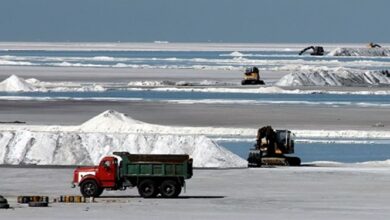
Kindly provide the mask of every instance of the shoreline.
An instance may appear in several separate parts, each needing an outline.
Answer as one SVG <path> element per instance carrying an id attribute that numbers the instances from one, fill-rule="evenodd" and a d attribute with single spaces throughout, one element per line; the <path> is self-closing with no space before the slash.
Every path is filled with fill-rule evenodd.
<path id="1" fill-rule="evenodd" d="M 224 42 L 220 43 L 207 42 L 191 42 L 187 43 L 175 42 L 156 42 L 0 42 L 0 50 L 55 50 L 76 51 L 74 50 L 83 51 L 96 51 L 100 50 L 117 51 L 162 51 L 160 50 L 168 51 L 262 51 L 275 50 L 275 48 L 281 51 L 298 51 L 314 43 L 235 43 Z M 368 46 L 364 43 L 315 43 L 315 45 L 321 45 L 329 49 L 333 49 L 339 47 L 349 47 L 353 48 L 364 47 Z M 390 46 L 390 43 L 382 43 L 381 45 L 384 47 Z"/>

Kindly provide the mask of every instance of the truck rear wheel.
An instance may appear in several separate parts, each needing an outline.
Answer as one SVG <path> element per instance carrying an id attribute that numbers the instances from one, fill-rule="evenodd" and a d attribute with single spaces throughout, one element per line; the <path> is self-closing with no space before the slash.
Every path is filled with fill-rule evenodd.
<path id="1" fill-rule="evenodd" d="M 181 192 L 181 188 L 177 181 L 171 180 L 166 180 L 164 181 L 163 181 L 160 187 L 160 189 L 162 197 L 169 198 L 174 198 L 178 197 L 178 196 Z"/>
<path id="2" fill-rule="evenodd" d="M 150 179 L 144 179 L 146 180 L 142 180 L 138 186 L 138 191 L 140 196 L 146 198 L 152 198 L 157 196 L 158 192 L 156 185 L 154 181 Z"/>
<path id="3" fill-rule="evenodd" d="M 103 190 L 97 183 L 96 181 L 92 180 L 85 180 L 80 186 L 80 190 L 81 194 L 85 197 L 98 197 L 102 194 Z"/>

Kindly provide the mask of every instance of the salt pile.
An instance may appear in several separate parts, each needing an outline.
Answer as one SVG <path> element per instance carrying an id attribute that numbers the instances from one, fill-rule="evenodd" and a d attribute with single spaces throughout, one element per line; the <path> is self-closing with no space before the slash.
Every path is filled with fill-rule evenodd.
<path id="1" fill-rule="evenodd" d="M 240 52 L 236 51 L 233 52 L 228 55 L 231 56 L 236 57 L 240 57 L 244 56 L 244 54 Z"/>
<path id="2" fill-rule="evenodd" d="M 369 86 L 390 85 L 390 78 L 386 74 L 379 71 L 370 71 L 362 72 L 345 69 L 326 70 L 318 69 L 318 70 L 299 72 L 291 73 L 282 77 L 276 84 L 278 86 Z"/>
<path id="3" fill-rule="evenodd" d="M 82 131 L 91 132 L 97 131 L 102 132 L 109 132 L 116 133 L 122 131 L 130 131 L 133 129 L 130 129 L 136 125 L 147 125 L 147 124 L 129 117 L 125 114 L 117 112 L 113 110 L 108 110 L 96 116 L 85 122 L 80 126 L 80 130 Z"/>
<path id="4" fill-rule="evenodd" d="M 327 55 L 334 56 L 390 56 L 390 49 L 384 48 L 336 48 Z"/>
<path id="5" fill-rule="evenodd" d="M 128 83 L 128 86 L 146 87 L 150 87 L 161 86 L 175 85 L 175 82 L 171 81 L 133 81 Z"/>
<path id="6" fill-rule="evenodd" d="M 54 92 L 102 92 L 107 91 L 107 89 L 100 85 L 94 84 L 90 85 L 88 85 L 77 87 L 57 87 L 49 89 L 49 91 Z"/>
<path id="7" fill-rule="evenodd" d="M 107 89 L 102 86 L 98 84 L 93 83 L 85 84 L 87 83 L 71 82 L 49 82 L 41 81 L 35 78 L 30 78 L 25 81 L 39 89 L 40 92 L 48 92 L 46 91 L 55 92 L 103 92 L 107 90 Z"/>
<path id="8" fill-rule="evenodd" d="M 117 151 L 127 151 L 131 153 L 156 154 L 189 154 L 194 160 L 194 167 L 243 167 L 247 166 L 246 161 L 217 144 L 206 136 L 186 134 L 181 135 L 175 134 L 162 134 L 182 129 L 179 127 L 172 127 L 149 124 L 131 118 L 124 114 L 112 110 L 108 110 L 98 115 L 87 121 L 74 130 L 67 131 L 59 129 L 50 132 L 44 131 L 34 131 L 26 129 L 18 129 L 0 132 L 0 164 L 29 164 L 76 165 L 96 164 L 102 156 Z"/>
<path id="9" fill-rule="evenodd" d="M 30 79 L 26 79 L 25 81 L 30 84 L 33 85 L 38 85 L 42 82 L 41 81 L 35 78 L 28 78 Z"/>
<path id="10" fill-rule="evenodd" d="M 189 135 L 185 136 L 171 135 L 141 134 L 96 133 L 55 132 L 34 132 L 23 130 L 17 131 L 6 131 L 0 132 L 0 164 L 27 164 L 50 165 L 86 165 L 97 164 L 101 157 L 116 151 L 127 151 L 134 154 L 140 153 L 145 154 L 188 154 L 194 159 L 194 167 L 216 167 L 220 168 L 235 167 L 247 167 L 246 161 L 217 144 L 210 139 L 204 136 Z"/>
<path id="11" fill-rule="evenodd" d="M 200 81 L 176 81 L 178 82 L 165 80 L 163 81 L 132 81 L 127 84 L 128 86 L 133 87 L 157 87 L 176 86 L 213 86 L 232 85 L 236 85 L 238 84 L 232 83 L 221 82 L 215 81 L 206 80 Z"/>
<path id="12" fill-rule="evenodd" d="M 19 77 L 15 75 L 11 75 L 11 76 L 1 82 L 0 83 L 0 91 L 5 92 L 30 92 L 38 90 L 31 84 L 27 82 L 22 78 Z"/>
<path id="13" fill-rule="evenodd" d="M 108 90 L 101 85 L 95 84 L 91 84 L 68 82 L 44 82 L 34 78 L 24 80 L 24 79 L 15 75 L 12 75 L 0 83 L 0 91 L 3 92 L 49 92 L 47 91 L 54 92 L 102 92 Z"/>
<path id="14" fill-rule="evenodd" d="M 382 161 L 370 161 L 358 163 L 357 162 L 358 167 L 359 165 L 365 167 L 390 167 L 390 159 Z"/>
<path id="15" fill-rule="evenodd" d="M 151 134 L 190 135 L 204 135 L 208 134 L 217 135 L 223 135 L 227 133 L 230 135 L 240 136 L 244 134 L 249 135 L 247 134 L 254 135 L 255 131 L 252 129 L 221 128 L 209 127 L 190 127 L 168 126 L 147 123 L 132 119 L 125 114 L 111 110 L 107 110 L 84 123 L 77 127 L 77 132 L 99 132 L 122 133 L 136 133 Z"/>

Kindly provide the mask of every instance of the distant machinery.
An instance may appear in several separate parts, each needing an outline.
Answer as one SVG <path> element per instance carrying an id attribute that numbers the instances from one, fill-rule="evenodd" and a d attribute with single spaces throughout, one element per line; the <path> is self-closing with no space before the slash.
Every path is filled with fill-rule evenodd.
<path id="1" fill-rule="evenodd" d="M 308 47 L 307 47 L 300 51 L 299 55 L 301 55 L 305 53 L 306 51 L 311 50 L 313 51 L 309 54 L 311 55 L 314 56 L 323 56 L 325 52 L 323 47 L 321 46 L 310 46 Z"/>
<path id="2" fill-rule="evenodd" d="M 370 48 L 380 48 L 382 47 L 378 44 L 371 42 L 368 44 L 369 49 Z"/>
<path id="3" fill-rule="evenodd" d="M 298 166 L 302 163 L 299 157 L 289 156 L 284 155 L 287 154 L 294 154 L 294 135 L 291 131 L 287 130 L 275 130 L 270 126 L 266 126 L 258 129 L 256 143 L 252 149 L 250 149 L 248 157 L 248 167 L 260 167 L 263 165 L 269 165 L 292 166 Z"/>
<path id="4" fill-rule="evenodd" d="M 251 67 L 246 69 L 244 74 L 244 78 L 241 83 L 243 85 L 257 85 L 255 84 L 263 85 L 265 84 L 263 80 L 260 80 L 260 76 L 259 69 L 256 67 Z"/>

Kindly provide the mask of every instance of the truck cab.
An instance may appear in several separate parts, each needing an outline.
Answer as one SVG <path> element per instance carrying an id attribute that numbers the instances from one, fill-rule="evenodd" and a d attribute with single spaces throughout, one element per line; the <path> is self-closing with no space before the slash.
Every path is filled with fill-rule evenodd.
<path id="1" fill-rule="evenodd" d="M 86 167 L 78 167 L 74 170 L 73 181 L 73 186 L 79 185 L 82 188 L 86 188 L 87 192 L 82 192 L 82 194 L 93 194 L 95 197 L 100 195 L 104 191 L 97 188 L 108 188 L 113 189 L 117 188 L 117 184 L 118 170 L 120 160 L 116 157 L 112 156 L 107 156 L 102 158 L 98 166 Z M 95 187 L 94 185 L 99 185 L 99 187 Z"/>

